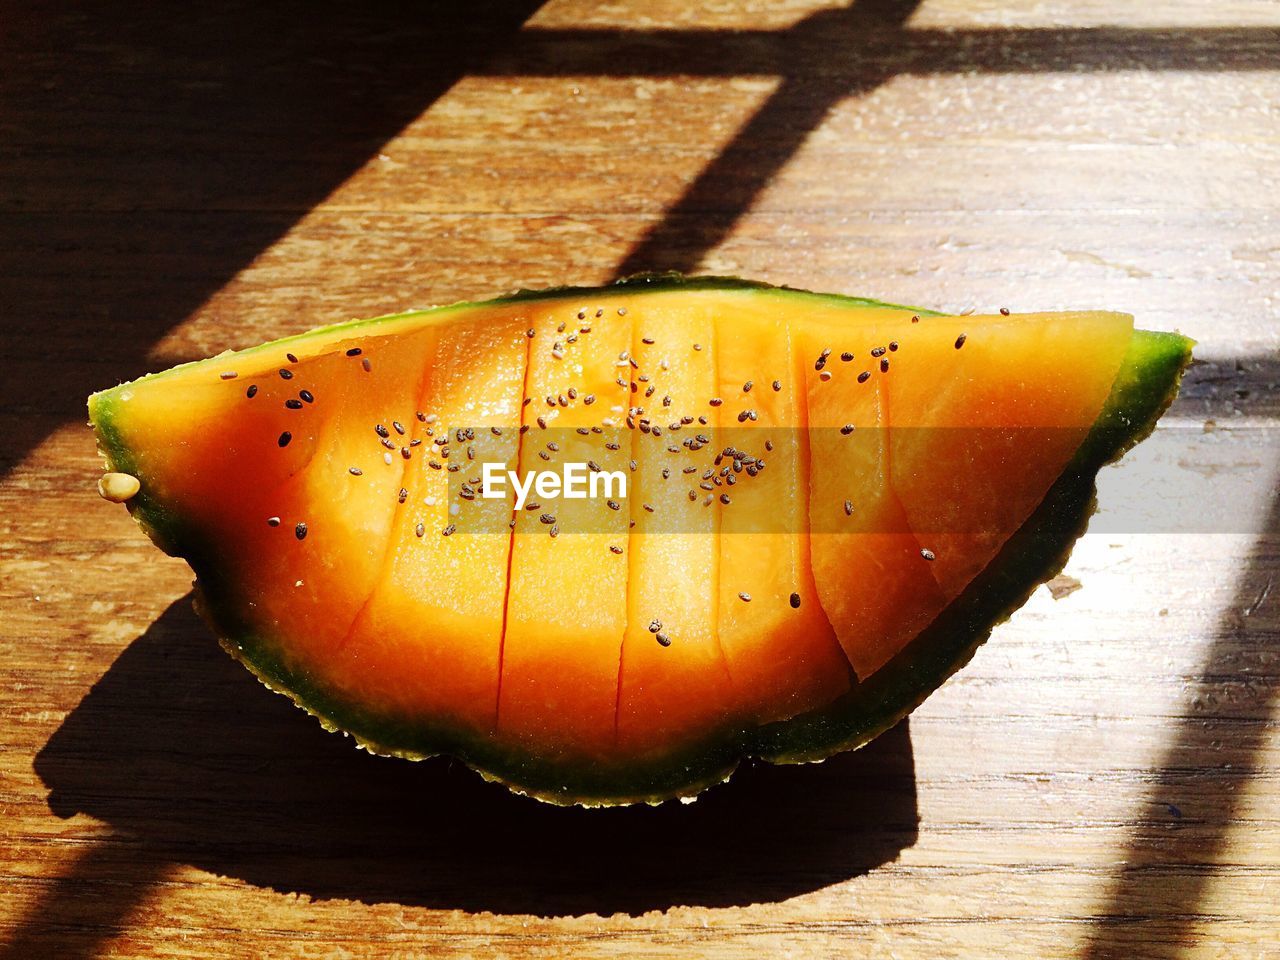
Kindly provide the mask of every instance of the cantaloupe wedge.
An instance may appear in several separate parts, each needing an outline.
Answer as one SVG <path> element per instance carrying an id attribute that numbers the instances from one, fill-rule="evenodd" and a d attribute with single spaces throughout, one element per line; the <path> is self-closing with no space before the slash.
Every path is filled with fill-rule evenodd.
<path id="1" fill-rule="evenodd" d="M 108 469 L 138 481 L 128 508 L 162 549 L 187 558 L 196 572 L 200 607 L 228 649 L 270 686 L 373 751 L 415 758 L 447 752 L 518 791 L 559 803 L 624 803 L 693 795 L 751 755 L 779 762 L 810 760 L 863 744 L 923 700 L 1062 561 L 1090 512 L 1095 471 L 1147 434 L 1175 392 L 1192 344 L 1180 335 L 1134 331 L 1128 315 L 1099 312 L 954 317 L 869 301 L 720 278 L 643 277 L 602 288 L 563 288 L 346 324 L 164 371 L 91 396 L 89 412 Z M 511 488 L 541 475 L 573 473 L 626 481 L 626 492 L 578 498 Z M 493 490 L 482 478 L 486 465 L 512 482 Z M 102 489 L 132 493 L 133 481 L 117 477 Z"/>

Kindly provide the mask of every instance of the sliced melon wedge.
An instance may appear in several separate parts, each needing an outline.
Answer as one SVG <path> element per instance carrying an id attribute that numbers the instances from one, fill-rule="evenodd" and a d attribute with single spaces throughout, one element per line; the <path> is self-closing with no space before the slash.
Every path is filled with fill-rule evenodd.
<path id="1" fill-rule="evenodd" d="M 1058 568 L 1090 515 L 1096 470 L 1145 436 L 1174 394 L 1192 344 L 1178 335 L 1134 331 L 1127 315 L 1103 313 L 962 317 L 732 280 L 659 276 L 598 288 L 558 289 L 347 324 L 169 370 L 93 395 L 88 408 L 107 467 L 140 481 L 128 509 L 160 546 L 192 563 L 201 609 L 228 649 L 270 686 L 373 751 L 413 758 L 448 752 L 514 789 L 557 803 L 624 803 L 690 795 L 727 776 L 743 757 L 807 761 L 862 744 L 907 712 L 965 661 L 992 629 Z M 480 478 L 485 462 L 521 477 L 583 465 L 628 479 L 628 495 L 517 504 L 510 488 L 484 497 Z"/>

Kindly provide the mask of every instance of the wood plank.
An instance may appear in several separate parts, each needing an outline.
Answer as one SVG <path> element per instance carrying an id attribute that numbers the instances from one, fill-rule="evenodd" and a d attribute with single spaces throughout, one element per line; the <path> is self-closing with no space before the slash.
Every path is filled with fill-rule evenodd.
<path id="1" fill-rule="evenodd" d="M 236 5 L 177 17 L 109 4 L 78 12 L 5 4 L 0 152 L 0 678 L 0 958 L 437 956 L 738 957 L 872 953 L 906 957 L 1280 957 L 1280 650 L 1276 419 L 1280 414 L 1278 8 L 1267 0 L 1120 2 L 1097 0 L 789 0 L 446 3 L 402 13 L 378 5 Z M 1105 307 L 1133 311 L 1140 327 L 1178 328 L 1200 340 L 1200 364 L 1149 450 L 1103 476 L 1101 514 L 1052 591 L 1042 588 L 913 719 L 861 753 L 802 768 L 747 769 L 691 806 L 601 813 L 542 809 L 445 762 L 405 765 L 358 754 L 225 659 L 189 608 L 190 573 L 92 492 L 99 463 L 84 423 L 86 393 L 152 369 L 343 319 L 563 281 L 600 282 L 629 269 L 672 265 L 953 309 Z M 1153 532 L 1105 525 L 1148 474 L 1178 481 L 1151 510 Z M 1162 529 L 1182 515 L 1192 533 Z"/>

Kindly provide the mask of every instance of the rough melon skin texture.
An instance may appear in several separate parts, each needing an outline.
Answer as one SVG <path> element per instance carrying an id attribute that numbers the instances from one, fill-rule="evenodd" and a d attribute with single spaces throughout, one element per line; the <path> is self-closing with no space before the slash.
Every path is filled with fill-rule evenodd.
<path id="1" fill-rule="evenodd" d="M 802 763 L 861 746 L 905 715 L 970 658 L 978 645 L 1063 563 L 1093 509 L 1095 473 L 1146 435 L 1175 394 L 1193 344 L 1177 334 L 1135 331 L 1125 315 L 1090 313 L 965 317 L 729 279 L 659 276 L 597 288 L 563 288 L 340 325 L 156 374 L 91 396 L 88 409 L 107 467 L 142 481 L 128 508 L 159 547 L 188 560 L 197 575 L 197 606 L 230 652 L 270 687 L 373 752 L 415 759 L 449 753 L 512 789 L 553 803 L 618 804 L 688 797 L 727 777 L 743 758 Z M 511 501 L 457 501 L 457 482 L 480 460 L 525 470 L 581 459 L 632 473 L 630 496 L 607 507 L 597 499 L 514 512 Z M 743 449 L 737 485 L 700 486 L 722 439 Z M 867 529 L 840 527 L 853 505 Z M 769 463 L 748 479 L 753 456 Z"/>

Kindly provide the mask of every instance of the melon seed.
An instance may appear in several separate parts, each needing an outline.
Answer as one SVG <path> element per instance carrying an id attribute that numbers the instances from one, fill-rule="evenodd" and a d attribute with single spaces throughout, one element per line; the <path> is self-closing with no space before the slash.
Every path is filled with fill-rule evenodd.
<path id="1" fill-rule="evenodd" d="M 97 483 L 97 489 L 100 496 L 109 502 L 118 503 L 126 502 L 138 493 L 140 489 L 140 481 L 132 475 L 116 472 L 110 472 L 103 475 Z"/>

